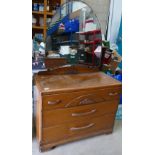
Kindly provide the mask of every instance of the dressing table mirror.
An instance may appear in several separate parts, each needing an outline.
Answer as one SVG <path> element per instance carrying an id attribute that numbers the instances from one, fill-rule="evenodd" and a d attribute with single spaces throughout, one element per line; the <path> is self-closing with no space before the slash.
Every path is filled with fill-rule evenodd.
<path id="1" fill-rule="evenodd" d="M 51 23 L 50 23 L 47 31 L 46 46 L 46 53 L 45 64 L 46 68 L 53 68 L 64 65 L 68 64 L 73 65 L 84 66 L 82 65 L 91 66 L 99 66 L 100 64 L 101 52 L 102 40 L 102 36 L 100 24 L 97 17 L 90 6 L 89 6 L 85 3 L 81 1 L 78 1 L 74 0 L 76 1 L 71 1 L 67 3 L 64 3 L 57 11 L 53 17 Z"/>

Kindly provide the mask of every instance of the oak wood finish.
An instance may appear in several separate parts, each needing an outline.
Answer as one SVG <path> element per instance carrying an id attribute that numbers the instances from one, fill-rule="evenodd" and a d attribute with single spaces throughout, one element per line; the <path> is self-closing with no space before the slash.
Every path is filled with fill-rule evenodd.
<path id="1" fill-rule="evenodd" d="M 119 101 L 119 97 L 121 93 L 121 83 L 118 81 L 108 76 L 103 73 L 95 71 L 88 71 L 84 73 L 84 70 L 80 69 L 78 70 L 78 74 L 67 74 L 67 70 L 73 70 L 68 68 L 63 72 L 63 68 L 57 68 L 55 73 L 55 70 L 46 72 L 39 73 L 35 78 L 36 83 L 39 93 L 38 92 L 37 114 L 37 134 L 40 150 L 44 151 L 64 143 L 100 134 L 111 133 L 113 130 L 115 115 Z"/>
<path id="2" fill-rule="evenodd" d="M 114 128 L 109 128 L 111 129 L 99 130 L 94 132 L 88 133 L 83 134 L 85 135 L 80 136 L 76 136 L 69 139 L 68 138 L 66 139 L 61 139 L 61 141 L 54 142 L 46 144 L 44 144 L 40 143 L 39 151 L 40 150 L 42 152 L 53 149 L 54 148 L 57 146 L 62 144 L 71 142 L 77 140 L 83 139 L 91 136 L 95 136 L 103 134 L 108 134 L 112 133 L 113 129 Z"/>
<path id="3" fill-rule="evenodd" d="M 57 67 L 56 65 L 52 66 L 55 68 L 51 69 L 48 69 L 48 71 L 43 71 L 38 73 L 38 75 L 57 75 L 72 74 L 85 73 L 98 72 L 99 70 L 100 69 L 96 66 L 92 66 L 82 65 L 78 64 L 80 65 L 71 65 L 67 64 L 62 66 L 60 66 L 60 62 L 62 61 L 58 60 L 59 59 L 61 58 L 57 58 Z"/>
<path id="4" fill-rule="evenodd" d="M 116 88 L 99 89 L 94 91 L 81 91 L 69 93 L 62 93 L 58 94 L 58 93 L 50 95 L 44 95 L 43 98 L 43 105 L 42 109 L 45 110 L 49 110 L 61 108 L 65 108 L 77 106 L 83 105 L 92 104 L 98 103 L 110 100 L 118 100 L 121 93 L 120 87 L 116 87 Z M 113 93 L 113 95 L 110 94 Z"/>
<path id="5" fill-rule="evenodd" d="M 102 130 L 111 129 L 113 125 L 114 121 L 114 114 L 109 114 L 98 117 L 91 118 L 89 119 L 85 119 L 80 121 L 76 121 L 60 125 L 60 126 L 51 127 L 47 128 L 43 128 L 43 137 L 42 144 L 47 144 L 52 142 L 61 141 L 61 139 L 70 139 L 73 137 L 77 136 L 81 136 L 81 138 L 84 134 L 94 132 L 100 130 Z M 101 121 L 102 119 L 102 123 Z"/>
<path id="6" fill-rule="evenodd" d="M 67 59 L 65 58 L 48 58 L 46 57 L 44 61 L 45 61 L 45 64 L 46 68 L 52 68 L 60 66 L 68 64 L 67 63 Z"/>
<path id="7" fill-rule="evenodd" d="M 43 128 L 44 128 L 57 125 L 57 124 L 61 124 L 69 122 L 79 121 L 83 119 L 89 120 L 88 119 L 102 115 L 109 113 L 115 113 L 117 108 L 118 101 L 116 100 L 117 101 L 112 101 L 104 102 L 96 104 L 90 105 L 81 106 L 69 108 L 66 108 L 54 110 L 48 110 L 43 112 L 43 117 L 42 115 L 43 123 Z"/>
<path id="8" fill-rule="evenodd" d="M 102 88 L 119 87 L 121 86 L 120 82 L 105 74 L 101 72 L 94 72 L 96 73 L 87 74 L 89 73 L 77 74 L 72 74 L 64 75 L 58 76 L 60 75 L 44 76 L 36 76 L 37 81 L 39 81 L 38 84 L 37 84 L 40 91 L 40 92 L 45 94 L 57 92 L 71 92 L 83 90 L 93 90 L 101 88 L 102 90 Z"/>

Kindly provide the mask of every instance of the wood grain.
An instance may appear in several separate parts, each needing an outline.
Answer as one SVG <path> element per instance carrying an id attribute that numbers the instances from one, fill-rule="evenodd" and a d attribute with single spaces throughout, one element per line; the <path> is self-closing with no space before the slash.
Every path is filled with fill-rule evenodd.
<path id="1" fill-rule="evenodd" d="M 67 63 L 67 59 L 65 58 L 45 58 L 45 64 L 46 68 L 49 68 L 47 69 L 57 67 L 64 65 L 68 64 Z M 41 72 L 44 73 L 49 73 L 47 72 Z"/>
<path id="2" fill-rule="evenodd" d="M 58 141 L 46 144 L 40 144 L 39 148 L 41 152 L 42 152 L 53 149 L 54 148 L 59 145 L 67 143 L 74 141 L 80 140 L 83 139 L 90 137 L 91 137 L 103 134 L 111 134 L 113 130 L 113 128 L 109 128 L 111 129 L 99 130 L 94 132 L 88 133 L 86 133 L 82 136 L 78 135 L 80 136 L 76 136 L 71 138 L 61 139 L 61 141 Z"/>
<path id="3" fill-rule="evenodd" d="M 42 111 L 41 113 L 42 109 L 42 100 L 40 95 L 38 93 L 37 99 L 36 114 L 36 137 L 39 143 L 41 141 L 42 137 L 41 138 L 42 134 Z"/>
<path id="4" fill-rule="evenodd" d="M 61 124 L 64 124 L 68 122 L 79 121 L 84 119 L 87 120 L 91 118 L 95 117 L 109 113 L 115 113 L 118 105 L 119 101 L 115 100 L 117 101 L 111 101 L 95 104 L 92 105 L 88 105 L 76 107 L 64 109 L 60 109 L 47 111 L 43 111 L 43 117 L 42 115 L 43 123 L 43 128 L 44 128 Z"/>
<path id="5" fill-rule="evenodd" d="M 43 151 L 47 150 L 54 146 L 95 135 L 107 133 L 111 133 L 113 129 L 114 122 L 119 100 L 121 93 L 121 83 L 118 81 L 108 76 L 103 73 L 88 69 L 89 68 L 81 69 L 79 68 L 75 70 L 76 74 L 70 74 L 74 67 L 70 69 L 65 67 L 64 72 L 62 68 L 58 68 L 50 71 L 40 73 L 35 77 L 35 81 L 39 92 L 37 106 L 37 134 L 39 146 L 40 150 Z"/>
<path id="6" fill-rule="evenodd" d="M 121 92 L 121 88 L 119 87 L 113 87 L 109 88 L 101 89 L 97 90 L 93 90 L 81 91 L 69 93 L 59 93 L 48 95 L 43 95 L 43 110 L 49 110 L 61 108 L 66 108 L 78 106 L 90 104 L 94 104 L 97 103 L 111 100 L 115 100 L 117 101 L 120 97 Z M 54 104 L 48 104 L 51 102 L 56 103 Z M 111 96 L 110 93 L 114 93 L 115 94 Z M 57 102 L 58 101 L 60 102 Z"/>
<path id="7" fill-rule="evenodd" d="M 121 86 L 121 82 L 118 81 L 101 72 L 96 72 L 92 73 L 86 73 L 78 74 L 60 75 L 44 76 L 46 75 L 36 77 L 36 82 L 38 86 L 38 87 L 42 93 L 55 92 L 73 91 L 76 90 L 86 90 L 96 88 L 100 88 L 112 86 Z"/>
<path id="8" fill-rule="evenodd" d="M 46 144 L 54 142 L 59 141 L 66 139 L 71 139 L 72 137 L 81 136 L 81 139 L 84 134 L 93 132 L 101 130 L 112 129 L 114 121 L 115 114 L 110 114 L 108 115 L 104 115 L 100 117 L 91 118 L 89 119 L 90 120 L 86 119 L 82 121 L 77 121 L 64 124 L 66 125 L 55 126 L 57 127 L 43 128 L 42 138 L 43 136 L 42 143 L 42 144 Z M 78 128 L 80 129 L 78 130 L 72 131 L 71 128 Z M 93 125 L 89 127 L 87 126 L 91 124 L 93 124 Z M 79 128 L 85 127 L 87 127 L 82 129 Z"/>
<path id="9" fill-rule="evenodd" d="M 51 68 L 51 66 L 48 67 L 48 65 L 46 66 L 50 69 L 47 70 L 49 71 L 43 71 L 38 73 L 38 75 L 57 75 L 72 74 L 87 73 L 98 72 L 99 70 L 100 69 L 96 66 L 80 65 L 82 64 L 75 65 L 65 64 L 67 65 L 60 64 L 62 60 L 60 60 L 65 58 L 55 58 L 55 60 L 56 64 L 52 63 L 51 65 L 53 65 L 53 68 Z M 46 64 L 46 60 L 48 60 L 46 57 L 45 62 Z M 65 62 L 66 64 L 66 61 Z"/>

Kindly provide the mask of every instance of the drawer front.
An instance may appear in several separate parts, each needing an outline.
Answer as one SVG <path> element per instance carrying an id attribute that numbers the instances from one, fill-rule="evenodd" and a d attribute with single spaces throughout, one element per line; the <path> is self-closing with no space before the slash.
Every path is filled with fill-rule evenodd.
<path id="1" fill-rule="evenodd" d="M 83 105 L 92 104 L 106 101 L 111 100 L 116 100 L 120 98 L 121 91 L 121 87 L 117 87 L 115 88 L 111 88 L 103 89 L 96 91 L 84 91 L 69 93 L 65 93 L 49 95 L 44 95 L 43 98 L 43 110 L 48 110 L 60 108 L 66 108 Z"/>
<path id="2" fill-rule="evenodd" d="M 88 120 L 74 122 L 63 125 L 58 126 L 49 128 L 43 128 L 42 139 L 42 141 L 41 141 L 43 145 L 45 144 L 59 142 L 57 141 L 62 141 L 66 139 L 71 139 L 76 137 L 80 137 L 81 138 L 86 135 L 88 135 L 90 136 L 97 132 L 101 131 L 112 130 L 114 123 L 115 114 L 108 114 L 100 117 L 96 117 Z"/>
<path id="3" fill-rule="evenodd" d="M 106 101 L 106 102 L 89 105 L 75 107 L 62 109 L 59 109 L 47 111 L 43 111 L 42 119 L 43 121 L 43 126 L 44 128 L 57 125 L 68 122 L 75 121 L 87 120 L 94 117 L 102 115 L 109 113 L 115 113 L 117 109 L 118 103 L 118 101 Z"/>

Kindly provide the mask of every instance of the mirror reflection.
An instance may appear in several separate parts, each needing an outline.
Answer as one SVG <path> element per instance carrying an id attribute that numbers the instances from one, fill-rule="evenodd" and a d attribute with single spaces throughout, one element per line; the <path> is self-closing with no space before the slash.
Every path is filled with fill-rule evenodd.
<path id="1" fill-rule="evenodd" d="M 46 57 L 49 58 L 62 58 L 66 59 L 67 63 L 72 64 L 85 64 L 98 65 L 100 61 L 101 50 L 102 38 L 100 24 L 98 21 L 97 17 L 94 13 L 90 6 L 89 7 L 86 3 L 79 1 L 71 1 L 69 2 L 64 4 L 57 10 L 50 23 L 47 31 L 46 46 Z"/>

